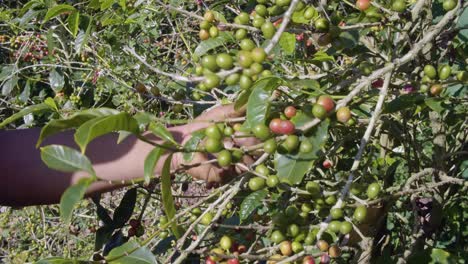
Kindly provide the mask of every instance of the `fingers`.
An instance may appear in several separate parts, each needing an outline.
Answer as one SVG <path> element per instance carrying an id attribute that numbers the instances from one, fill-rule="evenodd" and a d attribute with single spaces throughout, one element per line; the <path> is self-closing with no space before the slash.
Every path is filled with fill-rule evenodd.
<path id="1" fill-rule="evenodd" d="M 234 108 L 234 104 L 228 104 L 230 105 L 225 105 L 219 106 L 208 111 L 199 116 L 196 120 L 220 121 L 223 121 L 229 118 L 242 117 L 245 113 L 245 108 L 240 109 L 236 111 Z"/>

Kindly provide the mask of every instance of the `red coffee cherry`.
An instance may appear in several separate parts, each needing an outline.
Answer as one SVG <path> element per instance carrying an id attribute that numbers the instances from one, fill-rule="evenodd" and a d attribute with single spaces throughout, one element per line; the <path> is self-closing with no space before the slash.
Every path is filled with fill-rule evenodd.
<path id="1" fill-rule="evenodd" d="M 290 119 L 295 116 L 297 111 L 295 107 L 293 106 L 289 106 L 285 108 L 284 113 L 287 118 Z"/>

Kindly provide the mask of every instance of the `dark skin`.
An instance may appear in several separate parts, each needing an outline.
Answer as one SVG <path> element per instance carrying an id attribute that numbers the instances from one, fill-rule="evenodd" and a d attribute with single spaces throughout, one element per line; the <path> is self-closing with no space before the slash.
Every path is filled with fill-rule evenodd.
<path id="1" fill-rule="evenodd" d="M 83 172 L 65 173 L 49 169 L 40 158 L 40 150 L 35 147 L 41 128 L 30 129 L 7 131 L 0 131 L 0 167 L 2 183 L 0 193 L 0 205 L 15 206 L 23 206 L 45 204 L 51 204 L 59 202 L 61 194 L 70 186 L 88 175 Z M 93 183 L 87 191 L 87 197 L 112 190 L 125 186 L 121 182 L 142 178 L 144 174 L 144 160 L 148 153 L 152 150 L 153 146 L 133 137 L 129 137 L 121 143 L 116 145 L 118 134 L 110 134 L 95 139 L 87 148 L 86 155 L 91 161 L 100 181 Z M 235 112 L 232 105 L 218 107 L 201 115 L 189 124 L 169 128 L 175 140 L 183 144 L 189 139 L 192 133 L 208 126 L 214 121 L 222 121 L 228 118 L 242 117 L 243 111 Z M 233 167 L 221 168 L 214 163 L 193 167 L 186 171 L 193 177 L 211 182 L 221 182 L 241 172 Z M 58 144 L 64 145 L 78 149 L 73 140 L 73 130 L 49 137 L 42 145 Z M 180 153 L 175 153 L 170 169 L 180 169 L 184 163 Z M 214 158 L 202 153 L 196 153 L 190 164 L 197 164 Z M 248 145 L 255 144 L 255 139 L 248 138 L 234 142 L 228 142 L 224 144 Z M 160 158 L 155 170 L 156 177 L 160 174 L 164 160 L 170 153 Z M 149 138 L 156 143 L 163 143 L 159 138 Z M 244 157 L 244 162 L 248 164 L 252 161 L 249 157 Z"/>

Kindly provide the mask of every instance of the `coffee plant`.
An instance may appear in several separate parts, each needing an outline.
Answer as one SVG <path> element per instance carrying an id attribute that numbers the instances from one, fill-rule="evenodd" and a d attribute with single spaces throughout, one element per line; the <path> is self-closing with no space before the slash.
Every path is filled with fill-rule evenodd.
<path id="1" fill-rule="evenodd" d="M 65 224 L 73 223 L 74 209 L 92 183 L 102 181 L 86 155 L 87 145 L 102 135 L 119 132 L 119 143 L 132 134 L 155 147 L 145 159 L 145 176 L 125 183 L 130 186 L 115 207 L 107 208 L 94 196 L 92 207 L 99 221 L 95 235 L 94 249 L 80 255 L 45 252 L 37 263 L 354 263 L 465 263 L 468 237 L 467 221 L 468 135 L 467 59 L 468 19 L 467 3 L 460 0 L 361 0 L 353 1 L 301 0 L 197 1 L 181 0 L 104 0 L 74 1 L 33 0 L 0 2 L 0 88 L 0 127 L 14 129 L 42 126 L 38 146 L 46 166 L 67 172 L 84 171 L 90 175 L 66 190 L 60 201 L 60 217 Z M 182 143 L 167 130 L 174 125 L 198 122 L 195 118 L 208 109 L 229 104 L 245 115 L 211 121 Z M 206 164 L 239 172 L 223 178 L 222 184 L 194 180 L 203 191 L 195 195 L 188 169 Z M 59 145 L 42 145 L 44 138 L 74 129 L 78 150 Z M 194 154 L 207 154 L 207 161 L 191 164 Z M 185 162 L 178 168 L 171 171 L 171 164 L 177 157 Z M 153 175 L 157 162 L 164 163 L 161 173 Z M 244 138 L 255 138 L 251 144 L 237 143 Z M 158 205 L 151 212 L 147 208 L 149 202 Z M 162 140 L 160 144 L 149 139 L 153 136 Z M 247 156 L 254 158 L 252 163 L 243 162 Z M 152 226 L 145 225 L 145 219 L 152 219 Z"/>

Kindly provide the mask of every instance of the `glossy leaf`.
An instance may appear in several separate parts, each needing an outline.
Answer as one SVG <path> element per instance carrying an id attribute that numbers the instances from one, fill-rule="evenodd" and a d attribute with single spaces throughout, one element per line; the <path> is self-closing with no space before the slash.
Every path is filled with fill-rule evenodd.
<path id="1" fill-rule="evenodd" d="M 48 167 L 59 171 L 68 172 L 85 171 L 91 175 L 95 176 L 95 172 L 89 159 L 78 151 L 69 147 L 65 146 L 57 145 L 50 145 L 45 147 L 41 148 L 41 158 Z"/>
<path id="2" fill-rule="evenodd" d="M 246 197 L 245 197 L 240 206 L 239 214 L 240 218 L 241 221 L 247 219 L 254 211 L 256 209 L 262 204 L 262 200 L 266 197 L 268 193 L 267 190 L 260 190 L 250 194 Z"/>
<path id="3" fill-rule="evenodd" d="M 105 116 L 118 114 L 120 112 L 114 109 L 106 108 L 99 108 L 95 109 L 90 109 L 79 112 L 75 114 L 68 119 L 59 120 L 59 119 L 52 120 L 43 127 L 40 134 L 36 147 L 39 147 L 45 138 L 47 137 L 66 130 L 78 127 L 84 123 L 96 117 L 100 117 Z"/>
<path id="4" fill-rule="evenodd" d="M 268 77 L 258 81 L 254 84 L 252 88 L 252 92 L 249 97 L 247 104 L 246 122 L 244 124 L 244 128 L 248 129 L 252 127 L 256 124 L 265 123 L 270 110 L 270 98 L 274 89 L 275 89 L 280 85 L 281 79 L 276 77 Z"/>
<path id="5" fill-rule="evenodd" d="M 42 112 L 46 110 L 51 110 L 50 106 L 44 103 L 43 103 L 35 105 L 29 106 L 7 118 L 2 122 L 0 124 L 0 128 L 1 128 L 12 122 L 16 121 L 18 119 L 22 118 L 22 117 L 32 113 L 37 113 Z"/>
<path id="6" fill-rule="evenodd" d="M 35 262 L 35 264 L 76 264 L 80 263 L 80 262 L 76 260 L 72 260 L 59 257 L 49 257 Z"/>
<path id="7" fill-rule="evenodd" d="M 76 37 L 77 33 L 78 33 L 79 27 L 80 13 L 77 11 L 75 11 L 69 16 L 67 20 L 68 22 L 68 26 L 69 28 L 72 33 L 72 35 Z"/>
<path id="8" fill-rule="evenodd" d="M 144 163 L 144 176 L 145 182 L 147 185 L 154 176 L 154 170 L 156 165 L 162 154 L 164 154 L 165 150 L 164 149 L 159 147 L 155 147 L 147 156 Z"/>
<path id="9" fill-rule="evenodd" d="M 114 212 L 113 219 L 113 223 L 115 228 L 120 228 L 124 226 L 126 222 L 130 219 L 133 213 L 135 207 L 137 195 L 137 190 L 136 188 L 132 188 L 126 192 L 119 205 L 115 210 Z"/>
<path id="10" fill-rule="evenodd" d="M 251 93 L 251 92 L 250 88 L 249 90 L 242 91 L 239 96 L 235 103 L 234 108 L 236 111 L 242 108 L 248 101 L 249 97 Z"/>
<path id="11" fill-rule="evenodd" d="M 111 237 L 114 230 L 115 229 L 110 226 L 102 226 L 96 231 L 95 240 L 95 247 L 94 245 L 95 251 L 98 251 L 102 249 L 103 247 Z"/>
<path id="12" fill-rule="evenodd" d="M 434 111 L 440 114 L 441 114 L 444 109 L 443 104 L 442 106 L 443 102 L 442 100 L 438 100 L 433 98 L 429 98 L 424 101 L 425 104 Z"/>
<path id="13" fill-rule="evenodd" d="M 139 133 L 138 125 L 135 119 L 126 113 L 121 113 L 115 115 L 100 117 L 90 120 L 86 122 L 78 128 L 75 134 L 75 141 L 80 148 L 83 153 L 84 153 L 89 142 L 98 137 L 112 132 L 121 131 L 127 131 L 135 134 Z"/>
<path id="14" fill-rule="evenodd" d="M 162 202 L 164 209 L 166 215 L 169 221 L 173 220 L 175 216 L 176 212 L 174 201 L 172 194 L 171 178 L 170 171 L 171 164 L 172 160 L 172 154 L 167 157 L 167 158 L 164 164 L 161 177 L 161 188 Z M 174 234 L 178 238 L 180 239 L 181 233 L 175 219 L 175 221 L 171 224 L 171 228 Z"/>
<path id="15" fill-rule="evenodd" d="M 44 23 L 45 22 L 57 16 L 65 13 L 72 12 L 76 10 L 73 6 L 65 4 L 61 4 L 53 7 L 48 10 L 44 19 Z"/>
<path id="16" fill-rule="evenodd" d="M 67 224 L 71 222 L 72 214 L 73 210 L 76 205 L 83 197 L 87 189 L 94 180 L 94 178 L 83 178 L 77 182 L 75 185 L 73 185 L 66 190 L 62 195 L 60 201 L 60 216 L 63 222 Z"/>
<path id="17" fill-rule="evenodd" d="M 426 97 L 426 96 L 421 95 L 417 94 L 405 94 L 399 96 L 395 99 L 386 104 L 384 110 L 387 113 L 392 113 L 400 111 L 405 109 L 414 107 L 418 104 L 422 103 Z"/>
<path id="18" fill-rule="evenodd" d="M 15 75 L 13 76 L 5 82 L 4 83 L 2 87 L 2 95 L 6 96 L 10 94 L 13 89 L 17 84 L 18 80 L 18 76 Z"/>
<path id="19" fill-rule="evenodd" d="M 325 144 L 328 138 L 328 129 L 330 121 L 327 119 L 321 122 L 318 126 L 312 129 L 311 134 L 308 139 L 312 144 L 312 151 L 307 153 L 280 154 L 276 152 L 274 162 L 278 177 L 279 177 L 281 182 L 286 182 L 290 184 L 296 184 L 300 183 L 307 172 L 313 168 L 314 161 L 318 159 L 320 150 Z"/>
<path id="20" fill-rule="evenodd" d="M 119 247 L 113 249 L 109 254 L 106 259 L 111 260 L 106 263 L 114 264 L 157 264 L 156 258 L 149 249 L 139 244 L 136 241 L 132 240 Z"/>
<path id="21" fill-rule="evenodd" d="M 174 139 L 173 136 L 168 130 L 165 126 L 159 123 L 151 123 L 149 126 L 149 130 L 155 135 L 160 138 L 175 145 L 179 145 L 178 144 Z"/>

